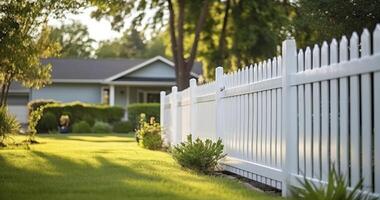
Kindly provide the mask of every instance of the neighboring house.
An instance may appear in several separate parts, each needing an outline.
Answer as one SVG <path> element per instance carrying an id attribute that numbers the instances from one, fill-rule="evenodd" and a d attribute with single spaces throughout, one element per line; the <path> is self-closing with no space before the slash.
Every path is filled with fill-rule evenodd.
<path id="1" fill-rule="evenodd" d="M 175 75 L 174 64 L 169 60 L 160 56 L 149 59 L 50 59 L 46 59 L 41 62 L 52 64 L 52 84 L 38 90 L 34 89 L 27 89 L 16 83 L 12 83 L 8 99 L 9 110 L 23 123 L 27 123 L 27 103 L 32 100 L 41 99 L 51 99 L 63 102 L 67 102 L 78 101 L 90 103 L 105 103 L 114 106 L 126 107 L 128 104 L 144 102 L 160 102 L 160 91 L 169 91 L 170 87 L 175 85 Z M 196 63 L 191 74 L 193 77 L 198 78 L 202 71 L 200 63 Z"/>

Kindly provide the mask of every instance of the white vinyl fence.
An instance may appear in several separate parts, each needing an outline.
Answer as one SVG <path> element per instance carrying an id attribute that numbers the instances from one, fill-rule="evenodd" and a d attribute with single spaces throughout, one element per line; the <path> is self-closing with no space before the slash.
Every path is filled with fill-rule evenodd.
<path id="1" fill-rule="evenodd" d="M 321 47 L 317 45 L 297 52 L 295 40 L 289 39 L 282 43 L 282 55 L 225 75 L 221 67 L 216 68 L 216 82 L 197 86 L 195 79 L 190 80 L 190 87 L 180 92 L 174 86 L 169 96 L 161 91 L 161 124 L 164 128 L 166 142 L 173 145 L 185 140 L 190 133 L 195 137 L 216 139 L 221 137 L 228 157 L 221 162 L 224 169 L 277 188 L 283 191 L 283 195 L 287 195 L 289 185 L 297 185 L 297 178 L 306 177 L 317 184 L 326 184 L 329 168 L 333 163 L 338 171 L 346 176 L 351 188 L 361 179 L 365 180 L 363 190 L 376 195 L 380 194 L 380 25 L 377 26 L 372 36 L 366 28 L 360 37 L 354 32 L 349 40 L 344 35 L 339 42 L 334 38 L 330 44 L 324 42 Z"/>

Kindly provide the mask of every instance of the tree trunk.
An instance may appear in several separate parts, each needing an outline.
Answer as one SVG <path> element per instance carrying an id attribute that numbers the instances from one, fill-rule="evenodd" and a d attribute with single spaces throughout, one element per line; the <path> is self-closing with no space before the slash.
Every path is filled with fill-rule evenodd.
<path id="1" fill-rule="evenodd" d="M 217 66 L 223 66 L 223 64 L 225 57 L 226 39 L 226 30 L 228 22 L 230 6 L 230 0 L 227 0 L 226 3 L 225 11 L 223 21 L 222 29 L 220 35 L 219 41 L 217 54 L 216 58 L 216 62 Z"/>
<path id="2" fill-rule="evenodd" d="M 190 75 L 195 58 L 201 30 L 205 20 L 208 9 L 208 0 L 205 0 L 202 7 L 201 12 L 196 25 L 194 41 L 190 53 L 190 57 L 185 61 L 184 54 L 184 49 L 183 45 L 184 39 L 184 26 L 185 4 L 185 0 L 178 0 L 178 15 L 177 30 L 175 27 L 175 13 L 173 5 L 171 0 L 167 0 L 168 4 L 169 14 L 169 23 L 170 35 L 172 50 L 173 58 L 175 66 L 176 77 L 176 81 L 179 92 L 180 91 L 189 87 L 189 83 Z M 176 29 L 178 34 L 178 38 L 176 37 Z"/>

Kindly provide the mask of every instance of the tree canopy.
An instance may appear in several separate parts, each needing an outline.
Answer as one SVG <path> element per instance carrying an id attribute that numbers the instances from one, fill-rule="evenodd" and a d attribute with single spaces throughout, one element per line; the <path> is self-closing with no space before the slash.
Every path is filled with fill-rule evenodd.
<path id="1" fill-rule="evenodd" d="M 42 87 L 50 82 L 50 75 L 51 69 L 50 65 L 41 65 L 40 58 L 48 57 L 55 54 L 58 47 L 56 43 L 51 43 L 48 39 L 49 31 L 46 27 L 48 17 L 52 16 L 61 17 L 64 11 L 77 8 L 82 5 L 79 1 L 61 0 L 52 0 L 48 2 L 44 0 L 22 1 L 5 0 L 0 2 L 0 87 L 1 91 L 0 96 L 0 106 L 6 105 L 8 93 L 10 86 L 13 81 L 17 81 L 27 87 L 39 88 Z"/>
<path id="2" fill-rule="evenodd" d="M 96 41 L 90 38 L 87 26 L 77 21 L 74 21 L 70 24 L 64 24 L 59 27 L 52 27 L 50 33 L 49 38 L 52 43 L 58 43 L 62 49 L 59 51 L 60 57 L 81 57 L 85 58 L 90 57 L 93 51 L 94 51 L 94 47 L 92 45 Z"/>

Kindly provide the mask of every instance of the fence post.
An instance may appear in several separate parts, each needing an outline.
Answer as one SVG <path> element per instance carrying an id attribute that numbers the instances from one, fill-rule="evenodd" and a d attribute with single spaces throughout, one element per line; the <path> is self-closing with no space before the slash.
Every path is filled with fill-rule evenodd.
<path id="1" fill-rule="evenodd" d="M 196 84 L 196 79 L 192 78 L 191 80 L 190 78 L 190 134 L 192 134 L 193 138 L 196 138 L 196 136 L 200 136 L 195 134 L 199 134 L 195 132 L 197 131 L 196 130 L 196 119 L 197 115 L 196 100 L 197 96 L 196 92 L 197 82 Z"/>
<path id="2" fill-rule="evenodd" d="M 223 138 L 223 111 L 222 98 L 224 90 L 225 85 L 224 87 L 223 72 L 223 67 L 218 67 L 217 66 L 215 75 L 217 76 L 215 77 L 216 83 L 216 127 L 216 135 L 215 133 L 216 139 L 215 137 L 216 141 L 218 138 Z"/>
<path id="3" fill-rule="evenodd" d="M 292 183 L 292 175 L 297 173 L 298 154 L 297 147 L 298 149 L 297 138 L 297 112 L 295 112 L 297 109 L 297 91 L 296 87 L 290 85 L 289 79 L 289 75 L 297 72 L 297 54 L 296 43 L 294 39 L 288 39 L 282 42 L 282 56 L 283 60 L 282 77 L 282 89 L 283 101 L 282 114 L 283 138 L 283 145 L 285 145 L 285 152 L 281 155 L 285 155 L 283 169 L 284 179 L 282 191 L 282 196 L 289 196 L 289 188 Z"/>
<path id="4" fill-rule="evenodd" d="M 165 103 L 166 105 L 165 98 L 166 94 L 165 91 L 161 91 L 160 94 L 160 124 L 161 128 L 164 128 L 165 121 L 164 123 L 165 118 L 164 114 L 165 110 Z M 164 135 L 164 139 L 163 137 L 165 143 L 168 144 L 168 139 L 166 134 L 162 134 Z M 161 131 L 165 132 L 164 130 Z"/>
<path id="5" fill-rule="evenodd" d="M 179 128 L 178 122 L 179 124 L 178 117 L 178 91 L 177 86 L 173 86 L 172 89 L 172 98 L 171 107 L 172 115 L 171 113 L 172 119 L 172 126 L 173 128 L 171 134 L 172 132 L 171 139 L 171 145 L 175 145 L 178 144 Z"/>

